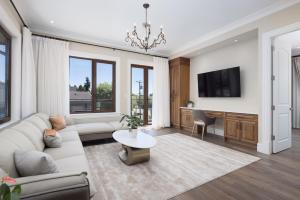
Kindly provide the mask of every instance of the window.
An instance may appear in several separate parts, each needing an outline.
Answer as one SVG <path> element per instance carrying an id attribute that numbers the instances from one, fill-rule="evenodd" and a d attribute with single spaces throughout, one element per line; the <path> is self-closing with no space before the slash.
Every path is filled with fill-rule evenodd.
<path id="1" fill-rule="evenodd" d="M 100 60 L 74 57 L 70 57 L 70 111 L 72 114 L 77 113 L 88 113 L 95 112 L 93 113 L 104 112 L 115 112 L 115 62 L 109 61 Z"/>
<path id="2" fill-rule="evenodd" d="M 139 116 L 144 122 L 145 125 L 153 123 L 152 122 L 152 108 L 153 86 L 153 68 L 148 66 L 136 65 L 131 65 L 131 115 Z"/>
<path id="3" fill-rule="evenodd" d="M 11 41 L 10 37 L 1 26 L 0 28 L 0 124 L 6 122 L 10 120 L 10 67 L 11 69 L 10 62 L 10 58 L 11 54 L 10 53 Z"/>

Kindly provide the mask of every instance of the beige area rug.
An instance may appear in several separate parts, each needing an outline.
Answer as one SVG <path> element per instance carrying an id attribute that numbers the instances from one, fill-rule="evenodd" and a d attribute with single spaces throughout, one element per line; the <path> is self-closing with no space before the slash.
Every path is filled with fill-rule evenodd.
<path id="1" fill-rule="evenodd" d="M 98 191 L 94 199 L 99 200 L 165 200 L 212 180 L 238 169 L 258 160 L 259 158 L 243 153 L 213 144 L 188 136 L 176 133 L 156 137 L 157 141 L 157 145 L 151 149 L 151 158 L 149 162 L 131 166 L 127 166 L 120 161 L 118 157 L 118 153 L 121 147 L 119 143 L 108 144 L 84 147 L 87 156 L 93 177 Z"/>

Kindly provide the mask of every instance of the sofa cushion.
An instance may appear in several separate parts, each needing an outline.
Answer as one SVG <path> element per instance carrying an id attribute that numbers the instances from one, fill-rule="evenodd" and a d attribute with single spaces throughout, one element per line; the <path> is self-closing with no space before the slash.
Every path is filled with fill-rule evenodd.
<path id="1" fill-rule="evenodd" d="M 34 115 L 30 117 L 27 119 L 23 121 L 26 121 L 32 123 L 34 125 L 42 132 L 46 129 L 50 129 L 48 128 L 48 124 L 42 119 L 36 115 Z"/>
<path id="2" fill-rule="evenodd" d="M 57 173 L 58 169 L 55 162 L 51 156 L 43 152 L 37 151 L 28 151 L 16 150 L 14 154 L 14 159 L 17 170 L 22 177 L 39 175 L 46 174 Z"/>
<path id="3" fill-rule="evenodd" d="M 92 175 L 90 172 L 90 171 L 87 160 L 85 156 L 86 155 L 78 155 L 80 156 L 75 156 L 62 159 L 56 160 L 56 163 L 60 172 L 87 172 L 87 177 L 89 181 L 90 191 L 91 196 L 93 196 L 96 192 L 96 191 L 93 179 L 92 180 Z"/>
<path id="4" fill-rule="evenodd" d="M 66 127 L 65 128 L 58 131 L 60 133 L 65 132 L 76 131 L 77 132 L 76 126 L 75 125 L 71 125 Z"/>
<path id="5" fill-rule="evenodd" d="M 80 141 L 80 139 L 77 131 L 59 131 L 59 135 L 60 134 L 62 138 L 62 142 L 75 141 Z"/>
<path id="6" fill-rule="evenodd" d="M 84 152 L 83 147 L 80 141 L 70 141 L 68 142 L 63 142 L 61 147 L 59 148 L 46 148 L 44 152 L 50 155 L 56 160 L 65 158 L 74 156 L 83 155 L 84 155 Z"/>
<path id="7" fill-rule="evenodd" d="M 93 123 L 117 121 L 120 121 L 121 117 L 121 115 L 119 114 L 115 114 L 115 113 L 113 114 L 90 114 L 74 116 L 69 117 L 72 119 L 66 121 L 72 121 L 72 124 L 80 124 Z"/>
<path id="8" fill-rule="evenodd" d="M 108 123 L 110 124 L 110 125 L 114 127 L 114 131 L 124 129 L 128 129 L 126 124 L 125 123 L 121 123 L 118 121 L 112 121 Z"/>
<path id="9" fill-rule="evenodd" d="M 114 131 L 114 127 L 108 123 L 102 123 L 98 122 L 100 123 L 93 123 L 77 124 L 76 127 L 79 134 L 80 135 L 95 133 L 103 133 L 112 132 Z"/>
<path id="10" fill-rule="evenodd" d="M 17 125 L 10 128 L 18 131 L 24 134 L 34 145 L 38 151 L 43 151 L 45 147 L 45 145 L 43 141 L 43 132 L 40 131 L 36 126 L 31 123 L 26 121 L 23 121 Z"/>
<path id="11" fill-rule="evenodd" d="M 9 176 L 15 177 L 15 178 L 19 176 L 16 169 L 14 161 L 14 152 L 17 150 L 27 150 L 27 151 L 31 150 L 35 150 L 35 146 L 33 144 L 26 136 L 19 132 L 15 130 L 11 129 L 6 129 L 1 132 L 0 133 L 0 168 L 1 168 L 9 174 Z"/>
<path id="12" fill-rule="evenodd" d="M 51 117 L 47 114 L 43 113 L 38 113 L 33 116 L 38 116 L 40 118 L 46 123 L 48 128 L 51 129 L 52 127 L 51 122 L 50 124 L 49 117 Z"/>

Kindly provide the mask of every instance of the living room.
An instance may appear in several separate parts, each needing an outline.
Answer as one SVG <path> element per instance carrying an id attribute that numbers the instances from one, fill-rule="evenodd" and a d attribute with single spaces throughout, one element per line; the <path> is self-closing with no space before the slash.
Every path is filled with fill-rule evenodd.
<path id="1" fill-rule="evenodd" d="M 300 0 L 232 0 L 146 1 L 110 1 L 104 0 L 74 1 L 0 0 L 0 199 L 203 199 L 299 199 L 299 158 L 300 139 L 297 112 L 298 101 L 296 97 L 299 48 L 298 40 L 300 27 Z M 290 39 L 282 39 L 293 34 L 293 44 L 291 48 Z"/>

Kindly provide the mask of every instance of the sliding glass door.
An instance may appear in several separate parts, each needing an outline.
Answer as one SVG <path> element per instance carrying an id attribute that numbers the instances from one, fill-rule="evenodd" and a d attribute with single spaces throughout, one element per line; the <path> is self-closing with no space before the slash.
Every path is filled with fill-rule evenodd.
<path id="1" fill-rule="evenodd" d="M 152 108 L 153 86 L 153 67 L 148 66 L 136 65 L 131 65 L 131 115 L 134 115 L 139 117 L 143 120 L 145 125 L 151 124 L 152 122 Z"/>

